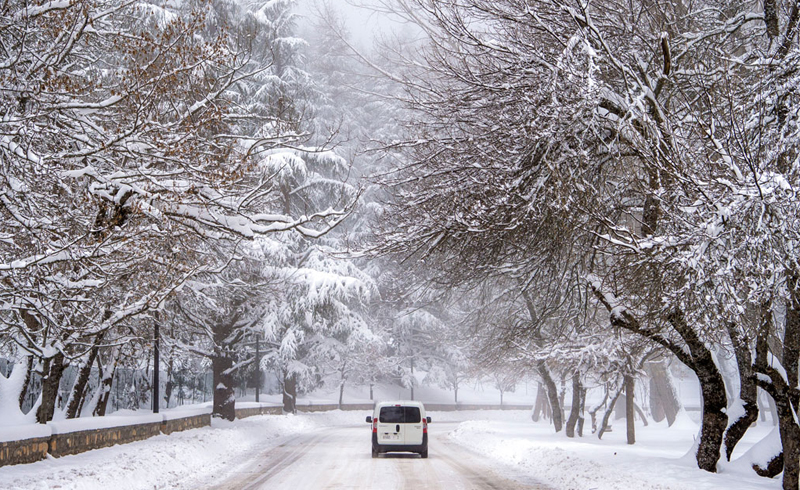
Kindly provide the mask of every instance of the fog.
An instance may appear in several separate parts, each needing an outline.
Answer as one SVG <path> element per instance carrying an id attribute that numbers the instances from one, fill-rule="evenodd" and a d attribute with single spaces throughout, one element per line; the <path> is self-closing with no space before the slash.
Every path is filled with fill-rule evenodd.
<path id="1" fill-rule="evenodd" d="M 348 41 L 360 50 L 367 51 L 373 48 L 376 41 L 408 29 L 408 24 L 403 22 L 398 16 L 388 13 L 386 7 L 378 0 L 337 0 L 333 1 L 317 0 L 299 0 L 297 12 L 303 19 L 300 24 L 303 29 L 312 28 L 320 22 L 321 16 L 331 12 L 343 24 Z"/>

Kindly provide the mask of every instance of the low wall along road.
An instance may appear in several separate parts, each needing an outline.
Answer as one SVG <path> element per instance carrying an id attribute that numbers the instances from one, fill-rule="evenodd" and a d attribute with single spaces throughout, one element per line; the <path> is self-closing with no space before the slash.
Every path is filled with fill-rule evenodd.
<path id="1" fill-rule="evenodd" d="M 20 427 L 0 427 L 0 466 L 35 462 L 46 458 L 48 454 L 55 457 L 79 453 L 95 449 L 142 440 L 158 435 L 207 426 L 211 424 L 211 407 L 169 410 L 162 413 L 137 416 L 114 416 L 81 418 Z M 425 404 L 426 411 L 503 410 L 526 410 L 531 408 L 527 405 Z M 282 405 L 252 403 L 248 402 L 236 409 L 236 419 L 265 414 L 279 415 L 283 413 Z M 318 412 L 336 410 L 340 408 L 337 404 L 323 404 L 299 403 L 296 407 L 299 412 Z M 372 412 L 373 404 L 346 404 L 341 406 L 341 410 Z"/>
<path id="2" fill-rule="evenodd" d="M 18 427 L 0 427 L 0 466 L 35 462 L 46 458 L 48 454 L 55 457 L 80 453 L 94 449 L 143 440 L 162 433 L 166 434 L 210 425 L 211 417 L 211 407 L 189 409 L 180 409 L 168 411 L 163 414 L 152 414 L 129 416 L 88 417 Z"/>

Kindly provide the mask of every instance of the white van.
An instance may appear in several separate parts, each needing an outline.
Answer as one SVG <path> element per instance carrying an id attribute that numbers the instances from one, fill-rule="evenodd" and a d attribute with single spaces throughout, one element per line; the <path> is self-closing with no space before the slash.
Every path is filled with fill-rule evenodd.
<path id="1" fill-rule="evenodd" d="M 379 402 L 374 406 L 373 416 L 366 416 L 366 422 L 372 424 L 372 457 L 376 458 L 380 453 L 397 452 L 412 452 L 419 453 L 423 459 L 428 457 L 428 425 L 432 419 L 426 416 L 423 404 L 415 401 L 393 401 L 391 402 Z"/>

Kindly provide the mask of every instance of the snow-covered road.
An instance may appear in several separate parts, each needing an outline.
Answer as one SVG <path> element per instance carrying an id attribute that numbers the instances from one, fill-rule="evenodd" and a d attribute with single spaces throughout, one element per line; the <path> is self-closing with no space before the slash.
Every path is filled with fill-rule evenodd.
<path id="1" fill-rule="evenodd" d="M 685 416 L 671 428 L 664 423 L 637 426 L 637 443 L 628 446 L 624 430 L 612 431 L 601 440 L 590 434 L 572 439 L 554 431 L 548 422 L 531 423 L 529 411 L 510 411 L 428 412 L 434 421 L 429 427 L 429 459 L 400 454 L 371 459 L 369 425 L 363 421 L 368 412 L 326 412 L 291 415 L 264 415 L 228 422 L 215 419 L 210 427 L 156 436 L 151 439 L 23 465 L 0 467 L 0 490 L 187 490 L 265 488 L 278 490 L 359 489 L 449 489 L 658 490 L 778 490 L 781 478 L 767 479 L 754 475 L 748 450 L 775 428 L 767 421 L 751 429 L 734 453 L 734 462 L 721 461 L 716 474 L 698 470 L 690 447 L 699 427 Z"/>
<path id="2" fill-rule="evenodd" d="M 421 489 L 502 489 L 506 490 L 539 489 L 544 490 L 548 488 L 518 474 L 519 482 L 501 475 L 482 462 L 479 455 L 447 440 L 446 434 L 456 427 L 456 422 L 432 423 L 430 427 L 429 459 L 421 459 L 418 455 L 401 453 L 384 455 L 377 459 L 372 459 L 370 452 L 369 426 L 326 427 L 290 439 L 278 446 L 255 455 L 252 460 L 236 470 L 232 478 L 212 488 L 216 490 L 267 489 Z"/>

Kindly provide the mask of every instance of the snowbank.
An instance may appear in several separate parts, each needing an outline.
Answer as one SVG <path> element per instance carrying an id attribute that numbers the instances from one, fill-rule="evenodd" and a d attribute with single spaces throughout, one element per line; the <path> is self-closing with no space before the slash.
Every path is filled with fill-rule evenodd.
<path id="1" fill-rule="evenodd" d="M 26 425 L 14 426 L 0 426 L 0 443 L 4 442 L 15 441 L 46 437 L 50 437 L 52 433 L 51 429 L 48 425 L 40 424 L 24 424 Z"/>
<path id="2" fill-rule="evenodd" d="M 197 416 L 202 415 L 211 414 L 213 410 L 211 406 L 188 406 L 180 407 L 163 411 L 160 415 L 162 415 L 164 421 Z"/>
<path id="3" fill-rule="evenodd" d="M 143 414 L 134 412 L 132 413 L 125 413 L 115 412 L 115 414 L 101 417 L 90 417 L 70 419 L 54 422 L 48 422 L 47 424 L 51 429 L 53 434 L 62 434 L 72 432 L 101 429 L 134 425 L 158 423 L 163 422 L 163 415 L 150 413 Z"/>
<path id="4" fill-rule="evenodd" d="M 235 409 L 259 408 L 263 408 L 282 407 L 283 405 L 282 403 L 270 402 L 241 401 L 240 401 L 239 399 L 235 403 Z"/>
<path id="5" fill-rule="evenodd" d="M 85 417 L 52 421 L 45 424 L 30 423 L 18 425 L 0 425 L 0 442 L 18 441 L 35 438 L 48 437 L 55 434 L 63 434 L 73 432 L 155 423 L 206 414 L 210 414 L 212 410 L 211 406 L 195 405 L 165 410 L 155 415 L 150 411 L 143 411 L 121 410 L 110 415 L 99 417 Z"/>
<path id="6" fill-rule="evenodd" d="M 233 473 L 254 454 L 278 445 L 286 437 L 333 425 L 351 425 L 362 421 L 360 412 L 337 412 L 294 415 L 270 415 L 256 416 L 231 422 L 213 419 L 212 426 L 188 431 L 156 436 L 146 440 L 28 464 L 0 468 L 0 488 L 14 490 L 57 488 L 64 490 L 105 490 L 111 487 L 115 490 L 174 489 L 187 489 L 206 488 L 212 479 L 220 480 Z"/>
<path id="7" fill-rule="evenodd" d="M 506 411 L 501 416 L 477 413 L 472 416 L 490 420 L 471 420 L 460 423 L 449 435 L 452 440 L 483 455 L 502 471 L 521 472 L 557 490 L 590 489 L 595 490 L 616 490 L 626 488 L 642 490 L 780 489 L 780 478 L 770 480 L 757 476 L 750 467 L 753 455 L 747 454 L 729 463 L 720 464 L 720 472 L 716 474 L 707 473 L 697 468 L 693 458 L 683 457 L 693 444 L 697 426 L 685 417 L 681 426 L 670 428 L 665 424 L 637 425 L 637 441 L 635 445 L 627 445 L 625 430 L 605 434 L 602 441 L 592 434 L 587 434 L 582 438 L 568 439 L 563 433 L 555 434 L 548 422 L 532 423 L 526 411 L 509 418 Z M 737 449 L 737 455 L 752 446 L 772 430 L 771 424 L 752 428 Z M 616 422 L 614 428 L 624 428 L 624 419 Z"/>

